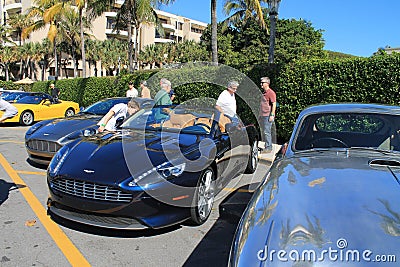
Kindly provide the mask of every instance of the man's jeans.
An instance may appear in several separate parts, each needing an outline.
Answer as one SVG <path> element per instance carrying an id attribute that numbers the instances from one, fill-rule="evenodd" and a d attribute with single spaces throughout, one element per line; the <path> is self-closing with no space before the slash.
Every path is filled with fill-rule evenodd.
<path id="1" fill-rule="evenodd" d="M 264 134 L 265 148 L 266 149 L 272 149 L 272 134 L 271 132 L 273 121 L 271 123 L 269 120 L 269 116 L 263 116 L 262 118 Z"/>

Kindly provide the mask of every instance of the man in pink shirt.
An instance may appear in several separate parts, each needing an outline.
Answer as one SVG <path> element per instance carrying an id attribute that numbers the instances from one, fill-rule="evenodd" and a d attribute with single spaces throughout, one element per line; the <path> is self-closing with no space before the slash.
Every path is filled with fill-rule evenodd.
<path id="1" fill-rule="evenodd" d="M 261 99 L 260 108 L 260 115 L 262 119 L 265 145 L 264 153 L 268 153 L 272 151 L 272 136 L 271 132 L 273 121 L 274 123 L 276 108 L 276 93 L 269 87 L 270 83 L 270 77 L 261 77 L 261 86 L 264 91 Z"/>

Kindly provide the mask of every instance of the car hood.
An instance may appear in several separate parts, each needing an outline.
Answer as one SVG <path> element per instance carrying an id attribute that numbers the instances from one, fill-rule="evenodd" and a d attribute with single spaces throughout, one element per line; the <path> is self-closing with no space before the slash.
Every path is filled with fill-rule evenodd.
<path id="1" fill-rule="evenodd" d="M 182 154 L 188 156 L 196 157 L 197 145 L 200 140 L 196 136 L 173 133 L 162 133 L 155 132 L 143 133 L 139 131 L 133 131 L 121 130 L 117 134 L 111 133 L 105 133 L 84 139 L 78 142 L 70 151 L 60 171 L 60 175 L 64 175 L 83 180 L 95 181 L 101 183 L 115 183 L 117 184 L 134 175 L 139 175 L 167 161 L 173 162 L 182 158 Z"/>
<path id="2" fill-rule="evenodd" d="M 396 254 L 400 245 L 400 169 L 395 167 L 389 168 L 385 166 L 369 164 L 375 162 L 389 162 L 396 158 L 360 153 L 351 156 L 338 153 L 326 155 L 305 157 L 295 157 L 278 160 L 271 169 L 268 181 L 263 183 L 253 196 L 240 223 L 234 244 L 234 252 L 231 256 L 236 263 L 253 263 L 259 265 L 266 262 L 258 258 L 257 253 L 264 251 L 268 246 L 268 252 L 283 250 L 287 252 L 294 250 L 301 252 L 305 250 L 314 250 L 318 252 L 331 248 L 335 250 L 347 250 L 356 249 L 361 253 L 365 250 L 370 250 L 375 254 Z M 275 258 L 275 262 L 268 262 L 267 266 L 278 266 L 283 263 Z M 326 266 L 321 263 L 312 266 Z M 258 255 L 264 256 L 264 252 Z"/>
<path id="3" fill-rule="evenodd" d="M 78 114 L 73 116 L 65 118 L 62 118 L 51 120 L 44 122 L 44 125 L 37 130 L 32 134 L 28 137 L 33 139 L 50 140 L 54 141 L 66 136 L 77 131 L 83 130 L 87 128 L 95 126 L 101 118 L 102 116 L 97 115 L 85 114 Z"/>

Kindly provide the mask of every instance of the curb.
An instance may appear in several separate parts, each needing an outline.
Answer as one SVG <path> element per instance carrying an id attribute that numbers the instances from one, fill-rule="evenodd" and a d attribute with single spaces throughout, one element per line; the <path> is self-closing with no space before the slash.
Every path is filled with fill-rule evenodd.
<path id="1" fill-rule="evenodd" d="M 258 156 L 259 161 L 261 162 L 272 163 L 274 160 L 276 156 L 276 153 L 280 150 L 281 146 L 282 145 L 274 144 L 273 143 L 272 147 L 273 145 L 272 150 L 270 153 L 262 153 L 262 149 L 264 148 L 264 142 L 262 142 L 260 141 L 258 146 L 261 151 Z"/>

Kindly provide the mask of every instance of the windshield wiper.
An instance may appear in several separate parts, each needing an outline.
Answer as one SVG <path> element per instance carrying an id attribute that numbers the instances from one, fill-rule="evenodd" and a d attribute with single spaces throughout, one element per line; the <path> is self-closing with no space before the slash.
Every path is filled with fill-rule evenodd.
<path id="1" fill-rule="evenodd" d="M 386 150 L 380 149 L 373 147 L 349 147 L 351 148 L 347 148 L 347 150 L 364 150 L 368 151 L 377 152 L 386 155 L 392 155 L 394 153 L 399 153 L 399 151 L 395 150 Z"/>
<path id="2" fill-rule="evenodd" d="M 298 154 L 318 152 L 320 153 L 328 151 L 337 151 L 336 149 L 334 150 L 331 148 L 313 148 L 309 149 L 303 150 L 298 150 L 294 153 Z M 341 149 L 340 151 L 342 151 Z"/>

